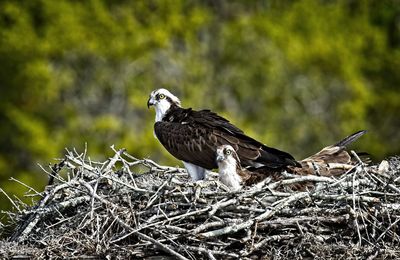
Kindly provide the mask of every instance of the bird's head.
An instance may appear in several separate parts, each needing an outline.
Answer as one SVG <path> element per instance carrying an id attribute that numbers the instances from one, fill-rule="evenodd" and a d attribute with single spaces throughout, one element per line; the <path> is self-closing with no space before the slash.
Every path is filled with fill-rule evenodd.
<path id="1" fill-rule="evenodd" d="M 217 146 L 216 155 L 216 161 L 219 167 L 222 167 L 230 165 L 233 166 L 233 165 L 236 167 L 240 166 L 240 161 L 234 148 L 230 145 L 222 145 L 218 147 Z"/>
<path id="2" fill-rule="evenodd" d="M 170 107 L 174 105 L 180 107 L 180 101 L 177 97 L 167 90 L 162 88 L 152 91 L 147 102 L 148 109 L 150 106 L 154 106 L 156 111 L 156 122 L 161 121 L 164 116 L 166 113 L 170 108 Z"/>

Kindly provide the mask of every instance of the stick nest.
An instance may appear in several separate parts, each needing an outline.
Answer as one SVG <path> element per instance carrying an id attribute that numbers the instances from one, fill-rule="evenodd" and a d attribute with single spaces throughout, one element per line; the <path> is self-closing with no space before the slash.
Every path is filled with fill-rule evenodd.
<path id="1" fill-rule="evenodd" d="M 400 232 L 398 226 L 400 218 L 400 157 L 394 157 L 382 162 L 379 166 L 366 166 L 361 162 L 339 178 L 331 178 L 315 176 L 297 176 L 281 173 L 286 177 L 281 181 L 272 183 L 270 178 L 255 186 L 246 188 L 239 192 L 231 192 L 218 181 L 218 174 L 209 174 L 207 181 L 191 183 L 184 169 L 160 166 L 150 160 L 139 160 L 122 151 L 113 150 L 116 155 L 102 163 L 90 161 L 85 155 L 70 151 L 61 162 L 51 167 L 51 171 L 47 171 L 51 182 L 42 193 L 30 188 L 28 196 L 39 196 L 34 206 L 28 206 L 17 200 L 13 200 L 15 212 L 8 212 L 13 231 L 0 245 L 0 255 L 6 257 L 27 256 L 35 258 L 97 257 L 111 259 L 124 259 L 128 256 L 135 258 L 158 259 L 259 259 L 261 255 L 266 259 L 272 258 L 277 259 L 315 257 L 320 258 L 400 258 Z M 312 189 L 305 191 L 291 191 L 291 184 L 310 182 L 315 184 Z"/>

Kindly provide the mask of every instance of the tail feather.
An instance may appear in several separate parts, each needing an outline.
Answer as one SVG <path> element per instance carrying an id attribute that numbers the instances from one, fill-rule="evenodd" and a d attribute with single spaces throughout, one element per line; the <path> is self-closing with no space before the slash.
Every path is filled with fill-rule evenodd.
<path id="1" fill-rule="evenodd" d="M 312 173 L 310 174 L 314 174 L 314 166 L 316 165 L 318 169 L 320 175 L 325 176 L 334 176 L 339 175 L 345 172 L 348 165 L 354 165 L 354 163 L 357 163 L 352 156 L 348 151 L 346 151 L 347 146 L 355 141 L 367 132 L 366 130 L 361 130 L 350 135 L 333 145 L 328 146 L 324 148 L 320 151 L 313 155 L 306 158 L 301 161 L 302 167 L 294 171 L 298 174 L 301 173 L 306 175 Z M 362 156 L 362 160 L 365 164 L 369 161 L 367 156 Z M 343 167 L 336 168 L 332 168 L 330 164 L 338 165 L 342 165 Z M 359 157 L 362 154 L 358 154 Z"/>
<path id="2" fill-rule="evenodd" d="M 299 162 L 295 161 L 290 155 L 272 150 L 263 148 L 269 152 L 264 154 L 264 156 L 271 160 L 268 156 L 275 155 L 280 155 L 289 161 L 286 166 L 286 170 L 292 174 L 303 175 L 337 176 L 343 174 L 353 167 L 356 162 L 346 150 L 346 146 L 347 146 L 355 141 L 367 132 L 366 130 L 361 130 L 350 135 L 333 145 L 325 147 L 315 154 L 304 159 Z M 276 168 L 270 166 L 272 165 L 257 167 L 248 167 L 243 170 L 247 173 L 247 177 L 243 179 L 244 185 L 251 185 L 269 177 L 274 181 L 278 181 L 283 179 L 283 177 L 278 166 L 282 166 L 278 164 Z M 311 181 L 306 183 L 302 183 L 298 186 L 293 185 L 289 186 L 294 190 L 304 190 L 314 185 Z M 368 154 L 364 153 L 356 153 L 364 163 L 368 162 Z"/>
<path id="3" fill-rule="evenodd" d="M 359 138 L 367 132 L 367 130 L 360 130 L 346 137 L 337 143 L 332 146 L 334 146 L 345 147 L 350 144 L 357 140 Z"/>

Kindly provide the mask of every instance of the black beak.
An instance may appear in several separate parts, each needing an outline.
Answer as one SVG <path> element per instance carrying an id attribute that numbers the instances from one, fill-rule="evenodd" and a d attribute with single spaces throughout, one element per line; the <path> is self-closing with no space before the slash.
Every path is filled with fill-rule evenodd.
<path id="1" fill-rule="evenodd" d="M 151 106 L 154 104 L 150 102 L 150 98 L 151 99 L 150 97 L 147 102 L 147 106 L 149 110 L 150 106 Z"/>

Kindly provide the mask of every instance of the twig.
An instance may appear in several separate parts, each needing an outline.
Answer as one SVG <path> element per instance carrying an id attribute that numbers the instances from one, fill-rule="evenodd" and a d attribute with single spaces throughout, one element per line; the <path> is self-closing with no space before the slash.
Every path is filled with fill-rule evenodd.
<path id="1" fill-rule="evenodd" d="M 14 181 L 27 188 L 30 190 L 35 192 L 34 196 L 35 195 L 38 196 L 43 197 L 43 195 L 32 187 L 12 177 L 9 179 L 12 181 Z"/>
<path id="2" fill-rule="evenodd" d="M 123 226 L 131 232 L 141 238 L 145 240 L 150 242 L 165 252 L 170 254 L 182 260 L 189 260 L 169 247 L 144 234 L 138 231 L 133 230 L 130 226 L 126 224 L 122 221 L 116 216 L 114 216 L 117 221 Z"/>
<path id="3" fill-rule="evenodd" d="M 346 252 L 347 257 L 360 258 L 371 256 L 379 258 L 400 256 L 394 250 L 400 243 L 399 232 L 396 228 L 400 219 L 400 183 L 395 181 L 400 174 L 400 160 L 388 160 L 387 172 L 375 173 L 378 168 L 361 164 L 353 165 L 329 165 L 343 170 L 344 174 L 335 177 L 301 176 L 283 172 L 279 182 L 271 183 L 271 178 L 237 192 L 222 191 L 217 172 L 208 174 L 208 180 L 200 184 L 188 181 L 186 171 L 179 168 L 162 166 L 149 159 L 139 160 L 129 155 L 122 149 L 116 149 L 112 146 L 113 155 L 103 162 L 92 161 L 86 152 L 68 151 L 61 169 L 67 174 L 65 180 L 58 177 L 41 193 L 43 197 L 31 207 L 17 198 L 11 198 L 20 211 L 4 213 L 17 228 L 10 240 L 23 242 L 25 246 L 38 248 L 31 258 L 72 258 L 78 255 L 88 257 L 96 256 L 122 258 L 128 255 L 137 258 L 148 258 L 152 256 L 169 256 L 179 259 L 207 258 L 212 259 L 254 259 L 261 255 L 273 255 L 277 258 L 332 257 L 338 256 L 338 252 Z M 295 192 L 284 185 L 301 185 L 305 182 L 307 186 L 307 192 Z M 139 174 L 135 169 L 147 170 L 146 174 Z M 354 241 L 358 241 L 358 247 L 354 248 Z M 46 169 L 49 176 L 54 173 Z M 3 254 L 1 242 L 0 254 Z M 19 248 L 21 243 L 15 243 Z"/>
<path id="4" fill-rule="evenodd" d="M 186 248 L 190 250 L 199 252 L 200 253 L 207 254 L 211 253 L 213 255 L 217 255 L 221 256 L 228 257 L 238 258 L 239 256 L 239 255 L 232 253 L 228 253 L 228 252 L 212 250 L 199 247 L 189 246 L 185 246 Z"/>
<path id="5" fill-rule="evenodd" d="M 249 227 L 254 224 L 255 221 L 261 221 L 270 217 L 277 212 L 291 203 L 300 199 L 304 198 L 308 196 L 308 192 L 302 192 L 300 193 L 294 194 L 278 205 L 271 210 L 268 210 L 264 213 L 254 218 L 237 225 L 231 226 L 226 227 L 221 229 L 210 231 L 205 233 L 199 234 L 201 237 L 208 238 L 219 236 L 232 233 L 235 233 L 241 230 Z"/>
<path id="6" fill-rule="evenodd" d="M 17 209 L 20 214 L 21 212 L 21 210 L 15 203 L 2 188 L 0 188 L 0 192 L 4 194 L 10 202 L 11 202 L 15 209 Z"/>

